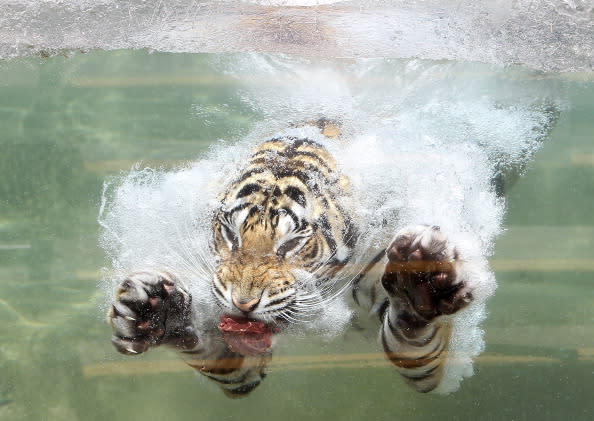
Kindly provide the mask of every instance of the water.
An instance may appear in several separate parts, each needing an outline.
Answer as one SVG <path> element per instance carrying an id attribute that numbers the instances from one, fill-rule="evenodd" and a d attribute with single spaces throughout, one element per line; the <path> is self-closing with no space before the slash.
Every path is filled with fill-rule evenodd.
<path id="1" fill-rule="evenodd" d="M 145 48 L 158 51 L 189 52 L 260 52 L 289 53 L 321 57 L 365 57 L 442 59 L 511 64 L 525 64 L 537 69 L 557 71 L 591 71 L 594 66 L 594 24 L 592 20 L 593 5 L 590 0 L 499 0 L 486 2 L 439 0 L 409 1 L 397 0 L 252 0 L 240 2 L 232 0 L 196 1 L 174 0 L 164 2 L 157 0 L 132 0 L 122 4 L 115 0 L 90 1 L 79 0 L 66 4 L 45 0 L 9 0 L 0 5 L 0 58 L 34 55 L 68 54 L 71 50 Z"/>
<path id="2" fill-rule="evenodd" d="M 312 59 L 304 74 L 303 59 L 268 56 L 96 51 L 69 57 L 21 58 L 0 62 L 0 117 L 2 133 L 0 204 L 0 338 L 0 419 L 185 419 L 257 419 L 266 418 L 430 419 L 440 415 L 452 419 L 591 419 L 594 411 L 590 392 L 594 378 L 594 293 L 590 287 L 594 252 L 592 123 L 594 83 L 590 73 L 543 73 L 524 68 L 470 63 L 375 59 L 349 60 Z M 487 302 L 488 317 L 484 323 L 486 350 L 475 364 L 475 374 L 456 393 L 444 397 L 420 395 L 407 388 L 378 351 L 374 336 L 352 330 L 332 340 L 305 335 L 280 344 L 269 376 L 248 399 L 232 401 L 165 351 L 155 350 L 137 359 L 118 355 L 109 343 L 110 331 L 100 310 L 105 300 L 99 269 L 111 265 L 98 243 L 100 234 L 97 219 L 104 181 L 116 182 L 136 163 L 175 172 L 206 153 L 210 145 L 241 154 L 231 146 L 235 140 L 281 130 L 289 118 L 309 107 L 317 113 L 348 113 L 350 128 L 358 134 L 394 133 L 393 122 L 414 122 L 425 135 L 420 141 L 450 153 L 444 139 L 454 131 L 466 143 L 485 133 L 496 156 L 501 139 L 511 161 L 515 144 L 522 151 L 525 129 L 538 114 L 532 104 L 545 97 L 555 99 L 564 110 L 556 127 L 507 196 L 506 231 L 492 242 L 499 229 L 499 214 L 488 207 L 479 219 L 486 245 L 495 251 L 489 258 L 498 280 L 498 292 Z M 287 101 L 278 92 L 293 96 L 300 89 L 302 102 Z M 286 78 L 274 77 L 284 65 L 288 70 Z M 413 141 L 404 124 L 398 134 Z M 491 126 L 489 116 L 497 116 L 498 127 Z"/>

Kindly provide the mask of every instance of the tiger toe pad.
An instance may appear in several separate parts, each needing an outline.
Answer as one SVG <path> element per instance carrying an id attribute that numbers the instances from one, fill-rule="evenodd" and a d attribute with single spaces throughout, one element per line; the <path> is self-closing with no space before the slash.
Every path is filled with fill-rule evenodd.
<path id="1" fill-rule="evenodd" d="M 416 313 L 426 320 L 430 320 L 441 315 L 453 314 L 468 304 L 472 299 L 472 292 L 458 275 L 458 269 L 461 262 L 458 253 L 438 227 L 433 226 L 417 226 L 400 231 L 387 250 L 388 261 L 382 279 L 382 285 L 390 297 L 395 297 L 408 303 Z"/>
<path id="2" fill-rule="evenodd" d="M 181 324 L 180 319 L 187 318 L 189 310 L 190 296 L 172 275 L 158 272 L 136 272 L 127 277 L 120 285 L 116 293 L 116 298 L 108 314 L 108 320 L 113 329 L 112 342 L 119 352 L 130 355 L 143 353 L 153 346 L 160 344 Z"/>

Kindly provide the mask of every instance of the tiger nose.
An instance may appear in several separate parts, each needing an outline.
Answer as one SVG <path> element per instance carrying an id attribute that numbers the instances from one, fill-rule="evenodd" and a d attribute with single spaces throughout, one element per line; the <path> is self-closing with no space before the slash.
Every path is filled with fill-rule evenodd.
<path id="1" fill-rule="evenodd" d="M 233 295 L 232 300 L 233 304 L 240 310 L 243 312 L 247 313 L 253 311 L 260 301 L 260 298 L 247 299 L 243 298 L 237 298 Z"/>

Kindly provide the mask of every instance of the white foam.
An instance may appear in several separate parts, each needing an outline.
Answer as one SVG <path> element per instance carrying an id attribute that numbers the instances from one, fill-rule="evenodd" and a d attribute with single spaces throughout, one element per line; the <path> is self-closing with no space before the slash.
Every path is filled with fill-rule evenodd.
<path id="1" fill-rule="evenodd" d="M 414 1 L 392 0 L 363 0 L 343 1 L 321 0 L 260 0 L 242 1 L 130 0 L 124 3 L 117 0 L 79 0 L 64 2 L 53 0 L 7 0 L 0 3 L 0 58 L 4 59 L 37 54 L 43 56 L 95 49 L 109 50 L 146 48 L 150 50 L 174 52 L 253 52 L 286 53 L 320 57 L 366 57 L 444 59 L 509 65 L 522 64 L 538 69 L 556 71 L 591 71 L 594 67 L 594 31 L 593 6 L 586 1 L 550 0 L 502 0 L 483 2 L 472 0 L 422 0 Z"/>
<path id="2" fill-rule="evenodd" d="M 460 379 L 472 372 L 471 359 L 483 349 L 482 332 L 478 326 L 486 314 L 485 302 L 495 289 L 495 279 L 488 269 L 487 260 L 502 225 L 504 202 L 496 196 L 490 181 L 497 167 L 522 166 L 539 147 L 544 129 L 550 117 L 543 104 L 552 104 L 542 98 L 547 93 L 539 80 L 520 83 L 499 69 L 487 66 L 411 61 L 314 62 L 281 56 L 242 55 L 228 57 L 219 64 L 231 75 L 241 76 L 246 71 L 281 82 L 269 87 L 244 83 L 240 93 L 245 103 L 265 117 L 245 139 L 235 144 L 222 143 L 215 146 L 207 156 L 189 166 L 172 170 L 136 169 L 107 184 L 100 221 L 103 227 L 102 244 L 113 262 L 105 284 L 109 296 L 119 280 L 131 271 L 151 268 L 172 270 L 189 287 L 197 307 L 207 317 L 212 305 L 210 290 L 214 261 L 209 252 L 211 218 L 221 189 L 239 170 L 255 143 L 279 133 L 310 137 L 324 143 L 337 159 L 342 169 L 351 179 L 354 191 L 354 204 L 362 234 L 358 244 L 356 263 L 364 263 L 364 256 L 387 245 L 397 231 L 407 225 L 426 224 L 439 225 L 468 262 L 468 282 L 476 288 L 474 304 L 453 318 L 452 359 L 442 391 L 455 390 Z M 313 327 L 333 336 L 346 326 L 351 314 L 343 301 L 338 300 L 325 308 Z M 322 116 L 343 121 L 345 140 L 326 140 L 312 127 L 287 128 L 290 123 Z M 381 85 L 369 85 L 370 76 L 383 81 Z"/>

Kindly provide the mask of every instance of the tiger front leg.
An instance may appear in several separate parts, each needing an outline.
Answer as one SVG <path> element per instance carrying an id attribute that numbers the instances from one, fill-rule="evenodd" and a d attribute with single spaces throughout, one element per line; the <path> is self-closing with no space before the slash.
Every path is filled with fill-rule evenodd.
<path id="1" fill-rule="evenodd" d="M 192 324 L 192 315 L 191 296 L 182 284 L 172 275 L 168 273 L 147 271 L 134 273 L 128 276 L 119 286 L 113 303 L 108 313 L 108 321 L 113 329 L 112 343 L 119 352 L 129 355 L 133 355 L 142 353 L 153 347 L 160 345 L 167 345 L 183 349 L 191 349 L 197 345 L 198 339 Z"/>
<path id="2" fill-rule="evenodd" d="M 454 247 L 438 227 L 424 226 L 416 226 L 400 231 L 387 250 L 388 261 L 382 279 L 382 285 L 388 295 L 390 304 L 382 325 L 382 342 L 387 356 L 410 386 L 421 392 L 429 392 L 438 387 L 442 379 L 444 366 L 446 362 L 451 330 L 451 321 L 449 317 L 469 304 L 473 299 L 471 289 L 463 278 L 462 269 L 463 263 Z"/>

